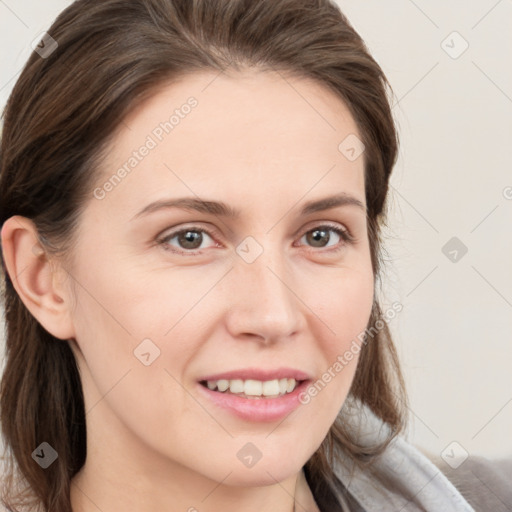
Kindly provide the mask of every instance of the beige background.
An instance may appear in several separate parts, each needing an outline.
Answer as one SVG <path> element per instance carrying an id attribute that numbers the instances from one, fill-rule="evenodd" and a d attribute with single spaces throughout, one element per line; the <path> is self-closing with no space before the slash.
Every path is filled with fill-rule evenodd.
<path id="1" fill-rule="evenodd" d="M 411 403 L 409 441 L 440 455 L 482 455 L 494 458 L 512 455 L 512 218 L 512 157 L 510 151 L 512 135 L 512 2 L 508 0 L 451 1 L 432 0 L 352 1 L 338 2 L 388 76 L 399 102 L 393 107 L 401 134 L 401 155 L 392 177 L 390 228 L 387 232 L 388 262 L 385 280 L 384 306 L 399 300 L 404 309 L 390 324 L 398 346 L 408 384 Z M 1 0 L 0 5 L 0 110 L 31 50 L 30 43 L 45 29 L 69 1 Z M 455 245 L 442 249 L 454 236 L 469 249 L 464 256 Z"/>

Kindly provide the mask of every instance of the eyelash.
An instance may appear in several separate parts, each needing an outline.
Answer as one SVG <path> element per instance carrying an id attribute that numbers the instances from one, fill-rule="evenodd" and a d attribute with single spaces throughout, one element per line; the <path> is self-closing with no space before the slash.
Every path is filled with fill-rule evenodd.
<path id="1" fill-rule="evenodd" d="M 215 238 L 213 233 L 209 230 L 198 226 L 192 226 L 172 232 L 163 237 L 157 239 L 156 241 L 164 250 L 179 254 L 186 256 L 193 256 L 202 253 L 185 250 L 178 250 L 169 248 L 168 242 L 178 235 L 191 231 L 205 233 L 213 239 Z M 329 249 L 319 252 L 336 253 L 343 249 L 345 245 L 354 243 L 356 241 L 349 231 L 336 225 L 325 224 L 321 224 L 304 232 L 300 237 L 301 238 L 306 234 L 316 230 L 327 228 L 328 231 L 332 231 L 339 235 L 343 241 L 339 246 L 333 249 Z"/>

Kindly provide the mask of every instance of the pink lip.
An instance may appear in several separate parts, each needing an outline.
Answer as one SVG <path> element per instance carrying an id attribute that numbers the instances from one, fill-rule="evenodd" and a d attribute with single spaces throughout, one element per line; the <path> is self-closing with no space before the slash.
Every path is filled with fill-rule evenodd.
<path id="1" fill-rule="evenodd" d="M 299 396 L 307 387 L 312 380 L 308 379 L 299 383 L 293 392 L 284 395 L 276 398 L 264 398 L 254 399 L 246 398 L 233 394 L 213 391 L 199 383 L 198 384 L 199 392 L 215 405 L 230 412 L 239 418 L 247 421 L 256 422 L 270 422 L 279 420 L 287 416 L 300 405 Z M 209 378 L 204 380 L 218 380 L 225 377 L 219 377 L 215 376 L 215 378 Z M 271 380 L 266 375 L 264 379 L 260 376 L 257 380 Z M 253 371 L 248 373 L 252 376 L 256 375 Z M 235 374 L 240 377 L 240 371 Z M 229 375 L 234 372 L 231 372 L 223 375 Z"/>
<path id="2" fill-rule="evenodd" d="M 197 380 L 202 381 L 231 380 L 237 379 L 246 380 L 250 379 L 264 381 L 286 378 L 293 378 L 298 381 L 301 381 L 311 379 L 309 375 L 296 369 L 290 368 L 265 369 L 251 368 L 246 368 L 244 369 L 234 370 L 217 374 L 208 375 Z"/>

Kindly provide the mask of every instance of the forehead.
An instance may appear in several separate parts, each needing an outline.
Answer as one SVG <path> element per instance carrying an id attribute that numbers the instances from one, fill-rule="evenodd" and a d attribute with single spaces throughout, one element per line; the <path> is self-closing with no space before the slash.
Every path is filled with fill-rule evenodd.
<path id="1" fill-rule="evenodd" d="M 351 162 L 339 149 L 340 143 L 348 137 L 361 136 L 348 108 L 336 94 L 315 81 L 278 72 L 248 71 L 229 75 L 209 72 L 191 74 L 165 86 L 129 114 L 120 126 L 103 166 L 100 186 L 121 168 L 125 169 L 122 180 L 109 188 L 108 203 L 111 208 L 121 199 L 128 214 L 129 205 L 139 206 L 140 202 L 157 199 L 165 192 L 175 196 L 182 195 L 214 196 L 231 204 L 239 197 L 238 204 L 257 199 L 264 193 L 269 201 L 281 199 L 279 195 L 285 190 L 297 201 L 311 190 L 312 196 L 326 193 L 343 192 L 355 194 L 364 202 L 364 154 Z"/>
<path id="2" fill-rule="evenodd" d="M 194 96 L 201 105 L 201 112 L 222 112 L 224 117 L 242 117 L 256 120 L 266 117 L 269 111 L 275 111 L 277 115 L 282 110 L 296 109 L 297 118 L 305 119 L 309 117 L 313 124 L 312 128 L 320 128 L 320 122 L 336 131 L 336 119 L 342 119 L 344 123 L 351 124 L 353 129 L 357 128 L 345 103 L 340 96 L 318 80 L 284 71 L 261 70 L 254 68 L 245 68 L 244 70 L 219 72 L 211 70 L 193 71 L 177 76 L 168 82 L 161 83 L 154 94 L 125 117 L 126 124 L 144 120 L 142 115 L 157 112 L 160 116 L 166 114 L 165 107 L 173 108 L 182 103 L 190 96 Z"/>

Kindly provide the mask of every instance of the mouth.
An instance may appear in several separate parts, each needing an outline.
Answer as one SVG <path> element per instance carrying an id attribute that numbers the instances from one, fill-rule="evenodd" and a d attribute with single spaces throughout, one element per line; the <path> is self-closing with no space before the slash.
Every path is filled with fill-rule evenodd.
<path id="1" fill-rule="evenodd" d="M 302 384 L 306 380 L 297 380 L 294 378 L 282 378 L 262 381 L 253 379 L 232 379 L 204 380 L 200 381 L 201 386 L 208 388 L 211 391 L 239 396 L 243 398 L 252 399 L 277 398 L 292 393 L 296 388 Z"/>
<path id="2" fill-rule="evenodd" d="M 240 419 L 251 422 L 268 422 L 282 420 L 301 405 L 299 398 L 312 381 L 312 377 L 303 372 L 288 368 L 273 370 L 261 370 L 253 368 L 206 376 L 198 380 L 198 390 L 203 397 L 218 408 L 236 416 Z"/>

